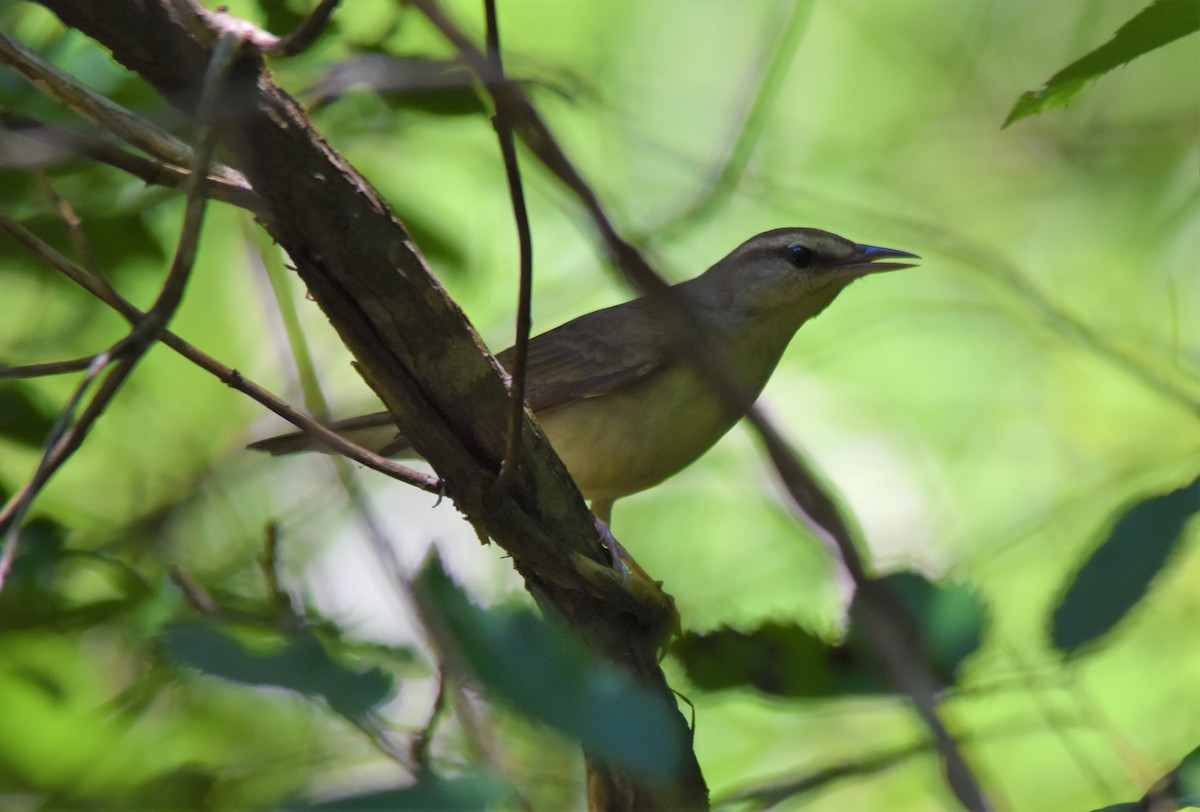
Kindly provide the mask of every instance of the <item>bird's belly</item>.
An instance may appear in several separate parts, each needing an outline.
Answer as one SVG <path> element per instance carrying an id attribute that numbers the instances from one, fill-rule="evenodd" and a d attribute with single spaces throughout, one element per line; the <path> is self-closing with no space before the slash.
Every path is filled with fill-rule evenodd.
<path id="1" fill-rule="evenodd" d="M 538 416 L 540 424 L 586 499 L 613 499 L 649 488 L 686 467 L 711 447 L 736 421 L 736 417 L 721 409 L 689 367 L 680 367 L 663 372 L 613 394 L 580 400 Z"/>

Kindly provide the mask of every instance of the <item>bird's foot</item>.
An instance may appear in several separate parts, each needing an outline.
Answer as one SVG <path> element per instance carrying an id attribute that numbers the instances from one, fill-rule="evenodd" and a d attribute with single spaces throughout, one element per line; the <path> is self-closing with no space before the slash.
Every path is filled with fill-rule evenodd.
<path id="1" fill-rule="evenodd" d="M 595 524 L 602 541 L 609 552 L 612 569 L 619 573 L 623 580 L 628 580 L 630 573 L 634 574 L 661 587 L 662 581 L 656 581 L 645 571 L 619 542 L 615 539 L 608 526 L 601 518 L 595 517 Z"/>

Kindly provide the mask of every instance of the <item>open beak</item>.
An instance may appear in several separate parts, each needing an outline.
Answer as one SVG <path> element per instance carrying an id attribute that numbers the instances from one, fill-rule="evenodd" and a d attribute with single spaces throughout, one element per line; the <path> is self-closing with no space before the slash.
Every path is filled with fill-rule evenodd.
<path id="1" fill-rule="evenodd" d="M 879 261 L 894 259 L 921 259 L 917 255 L 900 250 L 867 245 L 856 245 L 856 251 L 849 261 L 838 266 L 838 270 L 846 270 L 855 272 L 856 277 L 872 273 L 896 270 L 913 267 L 915 263 L 905 262 Z"/>

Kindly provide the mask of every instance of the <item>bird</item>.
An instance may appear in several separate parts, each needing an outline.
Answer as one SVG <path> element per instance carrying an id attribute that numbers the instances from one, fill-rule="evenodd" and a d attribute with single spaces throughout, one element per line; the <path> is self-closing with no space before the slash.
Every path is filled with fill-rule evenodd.
<path id="1" fill-rule="evenodd" d="M 674 325 L 663 318 L 660 304 L 643 297 L 585 314 L 529 339 L 527 355 L 526 402 L 596 516 L 608 527 L 615 500 L 651 488 L 690 465 L 712 447 L 743 415 L 720 402 L 696 365 L 682 353 Z M 871 274 L 913 267 L 917 255 L 896 249 L 860 244 L 821 229 L 793 227 L 769 230 L 751 237 L 700 275 L 670 287 L 676 301 L 688 310 L 693 328 L 704 332 L 703 339 L 728 366 L 733 381 L 744 389 L 746 408 L 763 390 L 796 331 L 821 312 L 853 281 Z M 388 412 L 384 411 L 333 422 L 330 428 L 362 446 L 387 457 L 412 457 L 417 455 Z M 302 431 L 254 442 L 248 447 L 275 455 L 324 449 L 321 441 Z M 512 348 L 495 356 L 504 369 L 511 367 Z"/>

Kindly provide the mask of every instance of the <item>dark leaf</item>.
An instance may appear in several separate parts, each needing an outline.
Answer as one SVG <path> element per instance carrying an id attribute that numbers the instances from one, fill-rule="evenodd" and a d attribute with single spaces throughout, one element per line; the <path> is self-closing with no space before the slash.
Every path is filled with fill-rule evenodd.
<path id="1" fill-rule="evenodd" d="M 562 631 L 525 610 L 483 610 L 471 604 L 465 595 L 449 580 L 435 554 L 423 568 L 416 582 L 421 609 L 443 649 L 456 656 L 487 690 L 527 716 L 580 741 L 593 754 L 641 773 L 650 781 L 670 775 L 687 743 L 679 740 L 674 723 L 677 710 L 642 688 L 625 672 L 588 654 Z"/>
<path id="2" fill-rule="evenodd" d="M 1168 494 L 1149 498 L 1128 509 L 1118 518 L 1111 532 L 1074 576 L 1053 613 L 1051 635 L 1054 646 L 1068 655 L 1108 633 L 1141 599 L 1179 541 L 1188 520 L 1200 510 L 1200 477 L 1189 485 Z"/>
<path id="3" fill-rule="evenodd" d="M 308 90 L 315 107 L 324 106 L 353 91 L 367 91 L 377 95 L 393 107 L 411 109 L 443 116 L 479 115 L 487 111 L 475 88 L 473 75 L 461 60 L 392 55 L 384 53 L 362 53 L 332 66 L 318 82 Z"/>
<path id="4" fill-rule="evenodd" d="M 335 661 L 318 638 L 308 628 L 287 638 L 273 640 L 270 648 L 262 651 L 251 649 L 215 626 L 199 622 L 187 622 L 172 626 L 160 638 L 167 655 L 179 662 L 218 677 L 255 686 L 275 686 L 322 698 L 336 711 L 350 718 L 362 719 L 392 695 L 394 686 L 391 677 L 379 668 L 355 671 Z"/>
<path id="5" fill-rule="evenodd" d="M 0 439 L 11 441 L 28 447 L 38 448 L 43 446 L 58 416 L 56 412 L 51 409 L 27 386 L 18 381 L 0 381 Z"/>
<path id="6" fill-rule="evenodd" d="M 741 632 L 727 627 L 707 634 L 685 633 L 672 647 L 672 652 L 682 663 L 690 680 L 700 689 L 714 691 L 735 688 L 753 688 L 767 695 L 789 698 L 825 698 L 843 695 L 879 694 L 887 690 L 872 661 L 861 657 L 856 651 L 829 643 L 795 624 L 768 623 L 750 632 Z"/>
<path id="7" fill-rule="evenodd" d="M 974 590 L 964 584 L 931 582 L 921 574 L 910 572 L 895 572 L 878 579 L 877 583 L 889 590 L 914 624 L 922 640 L 922 650 L 919 654 L 945 686 L 955 685 L 961 664 L 981 645 L 987 618 L 985 606 Z M 861 609 L 857 597 L 850 607 L 851 626 L 847 636 L 847 645 L 866 654 L 869 650 L 869 637 L 862 625 Z"/>
<path id="8" fill-rule="evenodd" d="M 155 777 L 136 789 L 126 808 L 130 809 L 163 810 L 169 809 L 181 812 L 188 810 L 203 812 L 214 808 L 214 792 L 219 786 L 220 776 L 214 771 L 198 764 L 184 764 Z"/>
<path id="9" fill-rule="evenodd" d="M 851 624 L 843 645 L 831 644 L 795 624 L 768 623 L 748 633 L 726 628 L 705 635 L 686 633 L 672 648 L 694 683 L 703 689 L 753 688 L 767 695 L 789 698 L 824 698 L 848 695 L 870 695 L 890 692 L 890 687 L 878 667 L 855 603 L 850 610 Z M 925 641 L 922 655 L 946 685 L 954 684 L 959 666 L 981 643 L 985 619 L 984 607 L 972 590 L 962 585 L 937 585 L 914 573 L 895 573 L 880 579 L 910 615 Z"/>

